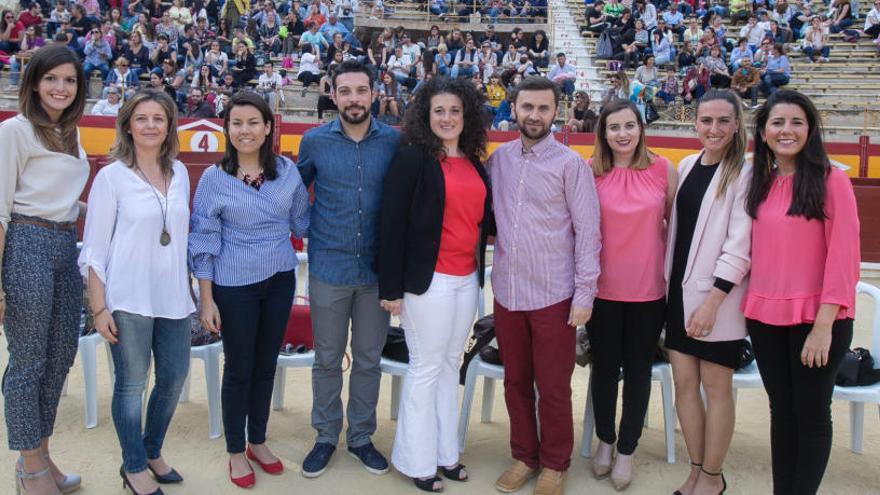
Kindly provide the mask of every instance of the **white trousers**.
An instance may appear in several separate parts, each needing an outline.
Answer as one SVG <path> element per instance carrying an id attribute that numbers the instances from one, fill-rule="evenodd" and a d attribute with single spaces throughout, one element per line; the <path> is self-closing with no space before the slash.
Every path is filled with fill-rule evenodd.
<path id="1" fill-rule="evenodd" d="M 397 428 L 391 461 L 400 473 L 413 478 L 435 476 L 438 466 L 452 466 L 458 463 L 459 455 L 457 437 L 459 369 L 465 341 L 475 317 L 479 289 L 476 274 L 461 276 L 446 275 L 435 272 L 429 289 L 422 295 L 405 293 L 400 317 L 409 353 L 409 367 L 403 382 Z"/>

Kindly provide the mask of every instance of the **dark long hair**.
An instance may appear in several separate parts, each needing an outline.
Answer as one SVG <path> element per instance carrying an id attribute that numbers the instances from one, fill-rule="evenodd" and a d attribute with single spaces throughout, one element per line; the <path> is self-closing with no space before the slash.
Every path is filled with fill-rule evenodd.
<path id="1" fill-rule="evenodd" d="M 809 130 L 805 145 L 796 157 L 792 201 L 786 214 L 793 216 L 803 216 L 808 219 L 824 219 L 825 181 L 832 168 L 822 140 L 822 124 L 820 114 L 809 98 L 794 90 L 780 90 L 770 96 L 766 102 L 755 115 L 753 173 L 747 198 L 747 211 L 752 218 L 756 218 L 758 209 L 768 195 L 775 173 L 773 169 L 775 157 L 762 135 L 773 107 L 779 104 L 793 104 L 801 108 L 805 113 Z"/>
<path id="2" fill-rule="evenodd" d="M 226 138 L 226 148 L 223 156 L 217 164 L 220 168 L 231 175 L 236 176 L 239 168 L 238 154 L 230 139 L 229 132 L 230 117 L 234 108 L 238 106 L 252 106 L 259 111 L 263 119 L 270 127 L 270 131 L 260 149 L 259 156 L 259 161 L 263 170 L 263 175 L 266 180 L 273 180 L 277 178 L 276 156 L 273 150 L 275 128 L 274 127 L 274 116 L 265 100 L 255 92 L 238 92 L 230 100 L 226 108 L 224 119 L 224 134 Z"/>
<path id="3" fill-rule="evenodd" d="M 47 149 L 68 154 L 79 158 L 79 143 L 76 126 L 83 114 L 85 106 L 86 79 L 79 58 L 64 45 L 48 45 L 37 50 L 25 68 L 19 92 L 19 108 L 21 113 L 32 125 L 36 136 Z M 62 113 L 57 123 L 52 121 L 42 106 L 37 88 L 44 75 L 49 71 L 57 67 L 68 63 L 74 66 L 77 82 L 77 91 L 73 101 Z"/>
<path id="4" fill-rule="evenodd" d="M 431 131 L 430 124 L 431 99 L 438 94 L 453 94 L 461 100 L 464 123 L 459 140 L 459 148 L 473 163 L 482 162 L 486 152 L 487 134 L 482 118 L 484 97 L 469 80 L 461 79 L 451 79 L 443 77 L 435 77 L 424 82 L 414 95 L 404 117 L 402 126 L 404 143 L 420 145 L 427 149 L 430 154 L 439 158 L 445 156 L 445 149 L 440 139 Z"/>

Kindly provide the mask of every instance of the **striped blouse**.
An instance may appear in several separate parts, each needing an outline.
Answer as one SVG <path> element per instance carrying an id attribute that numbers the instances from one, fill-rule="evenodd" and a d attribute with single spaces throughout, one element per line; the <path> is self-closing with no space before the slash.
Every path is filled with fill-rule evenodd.
<path id="1" fill-rule="evenodd" d="M 302 237 L 307 233 L 309 222 L 309 210 L 308 193 L 294 164 L 286 158 L 278 157 L 278 178 L 263 182 L 259 189 L 250 186 L 216 166 L 209 167 L 203 174 L 196 189 L 190 225 L 189 248 L 190 266 L 196 278 L 211 281 L 223 286 L 242 286 L 264 281 L 276 273 L 293 270 L 298 262 L 290 243 L 290 232 Z"/>

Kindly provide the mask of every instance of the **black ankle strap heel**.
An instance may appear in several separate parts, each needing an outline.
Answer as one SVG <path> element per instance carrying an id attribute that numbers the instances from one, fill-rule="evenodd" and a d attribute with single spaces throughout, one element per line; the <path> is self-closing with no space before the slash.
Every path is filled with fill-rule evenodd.
<path id="1" fill-rule="evenodd" d="M 709 472 L 701 467 L 700 469 L 701 473 L 706 475 L 715 477 L 720 476 L 723 484 L 722 490 L 718 493 L 720 495 L 724 494 L 727 488 L 727 483 L 722 471 L 715 473 Z"/>

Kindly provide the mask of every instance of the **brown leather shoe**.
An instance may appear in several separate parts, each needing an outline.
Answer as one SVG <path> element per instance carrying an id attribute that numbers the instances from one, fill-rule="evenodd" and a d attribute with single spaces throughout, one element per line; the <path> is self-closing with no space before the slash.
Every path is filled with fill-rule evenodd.
<path id="1" fill-rule="evenodd" d="M 564 492 L 564 488 L 567 475 L 567 471 L 558 471 L 547 468 L 544 468 L 538 478 L 534 492 L 534 495 L 562 495 Z"/>
<path id="2" fill-rule="evenodd" d="M 507 493 L 516 492 L 530 479 L 535 476 L 536 470 L 531 468 L 522 461 L 515 460 L 513 464 L 499 477 L 495 484 L 496 489 L 502 492 Z"/>

